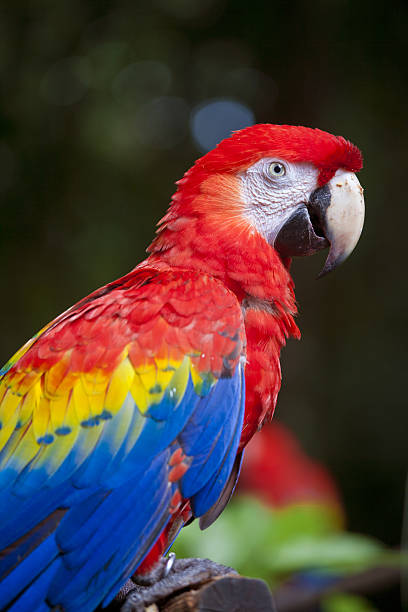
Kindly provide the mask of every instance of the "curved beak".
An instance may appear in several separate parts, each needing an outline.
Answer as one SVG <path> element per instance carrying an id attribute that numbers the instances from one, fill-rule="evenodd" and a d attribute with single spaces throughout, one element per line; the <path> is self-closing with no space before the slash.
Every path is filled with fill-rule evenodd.
<path id="1" fill-rule="evenodd" d="M 283 257 L 302 256 L 312 254 L 324 248 L 330 247 L 329 253 L 324 266 L 318 277 L 319 278 L 331 271 L 347 258 L 355 248 L 362 231 L 364 220 L 364 205 L 363 190 L 355 174 L 344 170 L 338 170 L 333 178 L 325 185 L 315 190 L 311 195 L 308 203 L 300 205 L 279 231 L 274 242 L 274 246 Z"/>

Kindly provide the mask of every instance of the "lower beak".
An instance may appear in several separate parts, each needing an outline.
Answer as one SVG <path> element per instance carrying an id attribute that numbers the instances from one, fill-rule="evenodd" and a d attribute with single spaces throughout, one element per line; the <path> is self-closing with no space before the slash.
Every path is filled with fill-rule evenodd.
<path id="1" fill-rule="evenodd" d="M 357 243 L 362 231 L 364 220 L 364 201 L 362 188 L 355 174 L 347 171 L 339 170 L 327 184 L 315 190 L 311 195 L 308 203 L 300 205 L 279 231 L 274 242 L 274 246 L 282 257 L 303 256 L 312 254 L 325 248 L 330 247 L 329 253 L 322 271 L 319 273 L 319 278 L 334 269 L 350 255 Z"/>

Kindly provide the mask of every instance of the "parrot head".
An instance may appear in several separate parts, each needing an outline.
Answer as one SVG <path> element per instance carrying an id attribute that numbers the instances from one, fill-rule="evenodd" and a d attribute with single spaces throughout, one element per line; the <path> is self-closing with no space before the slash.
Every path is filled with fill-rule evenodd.
<path id="1" fill-rule="evenodd" d="M 256 234 L 259 245 L 265 242 L 277 252 L 283 262 L 289 261 L 291 257 L 309 255 L 328 247 L 329 251 L 321 276 L 332 270 L 349 256 L 358 242 L 364 222 L 364 206 L 363 191 L 355 174 L 362 168 L 362 156 L 358 148 L 346 140 L 318 129 L 297 126 L 258 124 L 236 132 L 198 160 L 178 183 L 178 188 L 168 213 L 162 220 L 151 251 L 165 251 L 172 248 L 176 242 L 186 255 L 191 256 L 192 251 L 201 251 L 206 258 L 204 243 L 214 251 L 220 242 L 228 252 L 232 252 L 224 238 L 226 233 L 236 241 L 247 242 Z"/>

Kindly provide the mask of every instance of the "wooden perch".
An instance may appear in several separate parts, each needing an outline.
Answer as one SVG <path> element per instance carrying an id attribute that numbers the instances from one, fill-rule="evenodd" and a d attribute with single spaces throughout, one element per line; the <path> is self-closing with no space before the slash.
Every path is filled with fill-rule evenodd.
<path id="1" fill-rule="evenodd" d="M 230 568 L 213 563 L 208 560 L 193 560 L 198 562 L 202 569 L 189 575 L 174 575 L 163 579 L 158 583 L 149 587 L 136 586 L 134 590 L 126 591 L 133 586 L 128 583 L 117 599 L 107 608 L 106 612 L 120 611 L 125 612 L 260 612 L 276 612 L 273 602 L 272 595 L 266 583 L 259 579 L 241 577 Z M 179 567 L 184 562 L 189 560 L 178 560 Z M 208 564 L 212 564 L 211 569 L 205 568 Z M 214 570 L 218 571 L 218 575 L 214 575 Z"/>
<path id="2" fill-rule="evenodd" d="M 266 583 L 261 580 L 241 577 L 234 575 L 226 575 L 228 576 L 213 579 L 196 590 L 185 592 L 169 600 L 160 608 L 153 608 L 148 612 L 186 612 L 268 612 L 275 612 L 271 593 Z"/>
<path id="3" fill-rule="evenodd" d="M 132 601 L 132 593 L 123 593 L 122 599 L 118 599 L 105 609 L 108 612 L 248 612 L 306 612 L 315 609 L 317 604 L 325 597 L 332 594 L 346 592 L 360 594 L 370 594 L 384 590 L 398 584 L 400 577 L 400 567 L 379 567 L 343 576 L 333 584 L 315 589 L 287 584 L 276 589 L 273 595 L 264 581 L 240 576 L 227 567 L 217 566 L 226 570 L 223 574 L 215 576 L 206 570 L 205 563 L 209 560 L 196 560 L 202 564 L 202 570 L 184 582 L 180 577 L 167 578 L 168 584 L 167 592 L 159 594 L 147 603 L 141 605 L 135 590 L 135 602 Z M 190 560 L 177 560 L 180 565 Z"/>

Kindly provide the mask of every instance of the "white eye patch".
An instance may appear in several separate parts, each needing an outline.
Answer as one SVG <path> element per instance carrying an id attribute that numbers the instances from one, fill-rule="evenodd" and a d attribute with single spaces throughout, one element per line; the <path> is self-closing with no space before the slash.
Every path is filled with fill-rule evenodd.
<path id="1" fill-rule="evenodd" d="M 260 160 L 240 174 L 242 185 L 242 196 L 245 203 L 245 214 L 256 230 L 263 235 L 269 244 L 273 243 L 281 227 L 299 205 L 304 204 L 309 200 L 310 195 L 318 186 L 318 180 L 319 170 L 313 165 L 305 162 L 291 163 L 281 159 L 268 157 Z"/>

